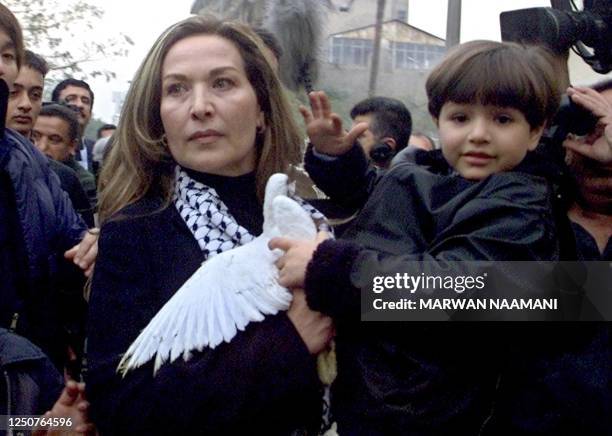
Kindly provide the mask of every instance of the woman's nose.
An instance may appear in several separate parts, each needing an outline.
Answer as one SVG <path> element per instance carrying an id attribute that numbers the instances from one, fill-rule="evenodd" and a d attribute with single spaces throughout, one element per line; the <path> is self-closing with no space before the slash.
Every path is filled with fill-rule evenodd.
<path id="1" fill-rule="evenodd" d="M 214 106 L 211 97 L 208 92 L 204 91 L 200 91 L 198 92 L 194 92 L 192 102 L 191 115 L 193 118 L 201 120 L 212 115 L 214 112 Z"/>

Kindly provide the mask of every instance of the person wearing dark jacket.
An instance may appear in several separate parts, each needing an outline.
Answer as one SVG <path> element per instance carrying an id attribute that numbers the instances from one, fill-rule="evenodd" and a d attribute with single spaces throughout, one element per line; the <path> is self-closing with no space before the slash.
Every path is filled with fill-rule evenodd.
<path id="1" fill-rule="evenodd" d="M 76 114 L 65 106 L 57 104 L 50 104 L 42 107 L 31 134 L 32 140 L 43 153 L 67 166 L 75 172 L 89 200 L 91 211 L 95 210 L 97 202 L 97 189 L 94 175 L 82 167 L 75 159 L 74 155 L 79 135 L 79 126 Z"/>
<path id="2" fill-rule="evenodd" d="M 566 428 L 578 431 L 597 427 L 574 418 L 568 405 L 547 402 L 557 399 L 549 392 L 537 398 L 537 410 L 542 411 L 541 419 L 531 420 L 531 411 L 505 408 L 507 381 L 522 370 L 512 366 L 521 362 L 533 331 L 472 324 L 359 324 L 361 296 L 371 292 L 374 277 L 405 273 L 411 276 L 447 275 L 464 261 L 548 261 L 560 259 L 559 218 L 554 212 L 556 196 L 545 161 L 533 154 L 545 125 L 556 112 L 559 98 L 550 57 L 543 49 L 475 40 L 456 48 L 431 74 L 427 82 L 430 112 L 438 124 L 445 165 L 429 153 L 429 168 L 409 163 L 397 165 L 378 181 L 363 210 L 341 240 L 309 241 L 273 240 L 269 246 L 287 251 L 279 261 L 280 283 L 289 287 L 305 287 L 309 307 L 332 316 L 337 324 L 338 377 L 332 388 L 332 411 L 337 420 L 339 434 L 475 435 L 480 434 L 563 434 Z M 320 140 L 351 143 L 357 132 L 342 133 L 314 94 L 313 114 L 306 117 L 309 135 L 315 147 Z"/>
<path id="3" fill-rule="evenodd" d="M 116 373 L 122 356 L 147 324 L 204 261 L 218 253 L 241 245 L 263 231 L 262 198 L 264 185 L 271 174 L 285 171 L 299 160 L 300 140 L 277 77 L 261 52 L 256 34 L 242 25 L 191 17 L 171 27 L 159 38 L 142 65 L 127 95 L 123 117 L 114 138 L 114 145 L 101 172 L 100 218 L 102 223 L 99 255 L 93 278 L 89 312 L 87 389 L 94 421 L 103 434 L 291 434 L 296 428 L 317 432 L 321 415 L 321 385 L 317 376 L 315 355 L 331 340 L 331 319 L 308 309 L 302 294 L 295 296 L 288 311 L 267 316 L 260 322 L 251 322 L 229 341 L 162 364 L 154 375 L 152 361 L 123 375 Z"/>
<path id="4" fill-rule="evenodd" d="M 11 329 L 30 340 L 42 349 L 59 368 L 63 368 L 66 357 L 66 343 L 63 331 L 65 300 L 82 299 L 82 295 L 60 295 L 65 274 L 71 265 L 64 257 L 73 261 L 86 270 L 90 268 L 97 249 L 97 236 L 86 234 L 86 226 L 74 210 L 65 192 L 61 190 L 57 177 L 48 167 L 47 160 L 28 140 L 2 125 L 0 131 L 0 278 L 0 326 Z M 0 4 L 0 46 L 5 47 L 6 53 L 0 62 L 0 112 L 5 113 L 8 97 L 7 88 L 11 90 L 23 58 L 23 40 L 19 24 L 13 14 L 4 6 Z"/>
<path id="5" fill-rule="evenodd" d="M 62 163 L 51 158 L 48 158 L 49 167 L 59 178 L 61 187 L 68 195 L 75 210 L 81 217 L 89 228 L 95 227 L 95 224 L 92 207 L 88 198 L 75 171 Z"/>
<path id="6" fill-rule="evenodd" d="M 51 408 L 62 392 L 63 384 L 63 378 L 55 367 L 40 349 L 24 338 L 12 333 L 4 328 L 0 328 L 0 414 L 9 416 L 28 415 L 41 415 Z"/>
<path id="7" fill-rule="evenodd" d="M 42 57 L 28 50 L 25 50 L 25 58 L 14 83 L 12 92 L 10 92 L 6 119 L 6 126 L 14 130 L 31 140 L 32 130 L 42 106 L 42 97 L 44 86 L 44 79 L 48 71 L 48 65 Z M 93 210 L 85 193 L 74 171 L 70 168 L 54 160 L 49 159 L 49 166 L 59 177 L 62 189 L 67 192 L 74 207 L 89 227 L 94 227 Z"/>

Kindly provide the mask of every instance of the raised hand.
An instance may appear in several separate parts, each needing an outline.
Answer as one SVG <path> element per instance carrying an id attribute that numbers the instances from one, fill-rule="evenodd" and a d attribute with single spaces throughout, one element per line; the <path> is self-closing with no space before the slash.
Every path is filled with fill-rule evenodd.
<path id="1" fill-rule="evenodd" d="M 317 152 L 330 155 L 340 155 L 345 153 L 352 147 L 356 140 L 368 127 L 368 123 L 359 123 L 352 127 L 350 131 L 346 132 L 342 126 L 342 120 L 337 114 L 332 112 L 329 100 L 324 91 L 314 91 L 309 94 L 311 110 L 301 105 L 299 109 L 304 119 L 306 127 L 306 131 L 312 144 Z"/>
<path id="2" fill-rule="evenodd" d="M 593 132 L 581 140 L 570 137 L 564 141 L 563 146 L 581 155 L 599 162 L 605 165 L 612 164 L 612 104 L 600 93 L 590 88 L 582 87 L 571 87 L 566 90 L 572 101 L 592 112 L 599 120 L 594 132 Z"/>

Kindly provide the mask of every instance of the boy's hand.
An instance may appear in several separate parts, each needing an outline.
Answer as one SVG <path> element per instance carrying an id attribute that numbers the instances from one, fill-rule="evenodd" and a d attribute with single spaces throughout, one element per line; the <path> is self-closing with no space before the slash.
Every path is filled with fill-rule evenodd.
<path id="1" fill-rule="evenodd" d="M 286 288 L 303 288 L 305 279 L 306 268 L 312 257 L 314 252 L 319 244 L 330 237 L 328 233 L 324 232 L 319 232 L 316 239 L 311 241 L 307 240 L 299 240 L 284 238 L 273 238 L 268 244 L 270 249 L 280 249 L 286 252 L 275 264 L 279 269 L 279 283 Z"/>
<path id="2" fill-rule="evenodd" d="M 598 92 L 590 88 L 582 87 L 571 87 L 566 90 L 572 101 L 590 111 L 600 119 L 594 131 L 582 140 L 577 140 L 573 138 L 569 138 L 564 141 L 563 146 L 583 156 L 599 162 L 605 165 L 612 164 L 612 104 L 603 96 Z"/>
<path id="3" fill-rule="evenodd" d="M 356 140 L 368 127 L 368 123 L 360 123 L 354 126 L 348 133 L 343 129 L 341 118 L 335 113 L 331 112 L 331 108 L 329 100 L 325 93 L 321 91 L 309 93 L 311 110 L 301 105 L 299 109 L 304 119 L 306 127 L 306 131 L 312 144 L 317 152 L 329 155 L 340 155 L 345 153 L 352 147 Z"/>

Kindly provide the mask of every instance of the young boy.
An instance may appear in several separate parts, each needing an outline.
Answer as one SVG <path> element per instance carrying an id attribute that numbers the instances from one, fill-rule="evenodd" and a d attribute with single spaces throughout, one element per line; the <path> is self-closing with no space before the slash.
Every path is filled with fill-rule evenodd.
<path id="1" fill-rule="evenodd" d="M 279 261 L 280 282 L 287 287 L 305 287 L 309 306 L 333 317 L 337 325 L 338 378 L 332 388 L 332 410 L 338 422 L 338 434 L 388 434 L 441 435 L 503 434 L 495 426 L 499 416 L 492 398 L 499 387 L 497 351 L 506 348 L 498 329 L 476 324 L 359 324 L 360 296 L 371 292 L 373 277 L 399 272 L 418 277 L 426 264 L 430 275 L 444 270 L 454 261 L 513 260 L 554 260 L 559 257 L 555 222 L 552 212 L 552 192 L 539 159 L 531 158 L 546 124 L 553 116 L 560 101 L 549 54 L 540 48 L 477 40 L 455 48 L 430 75 L 426 83 L 430 112 L 438 126 L 445 165 L 434 164 L 430 170 L 409 163 L 394 167 L 377 184 L 353 226 L 339 240 L 295 241 L 277 238 L 270 243 L 271 248 L 280 248 L 287 252 Z M 303 111 L 312 143 L 322 149 L 349 148 L 364 126 L 356 126 L 346 135 L 322 92 L 311 95 L 312 114 Z"/>

